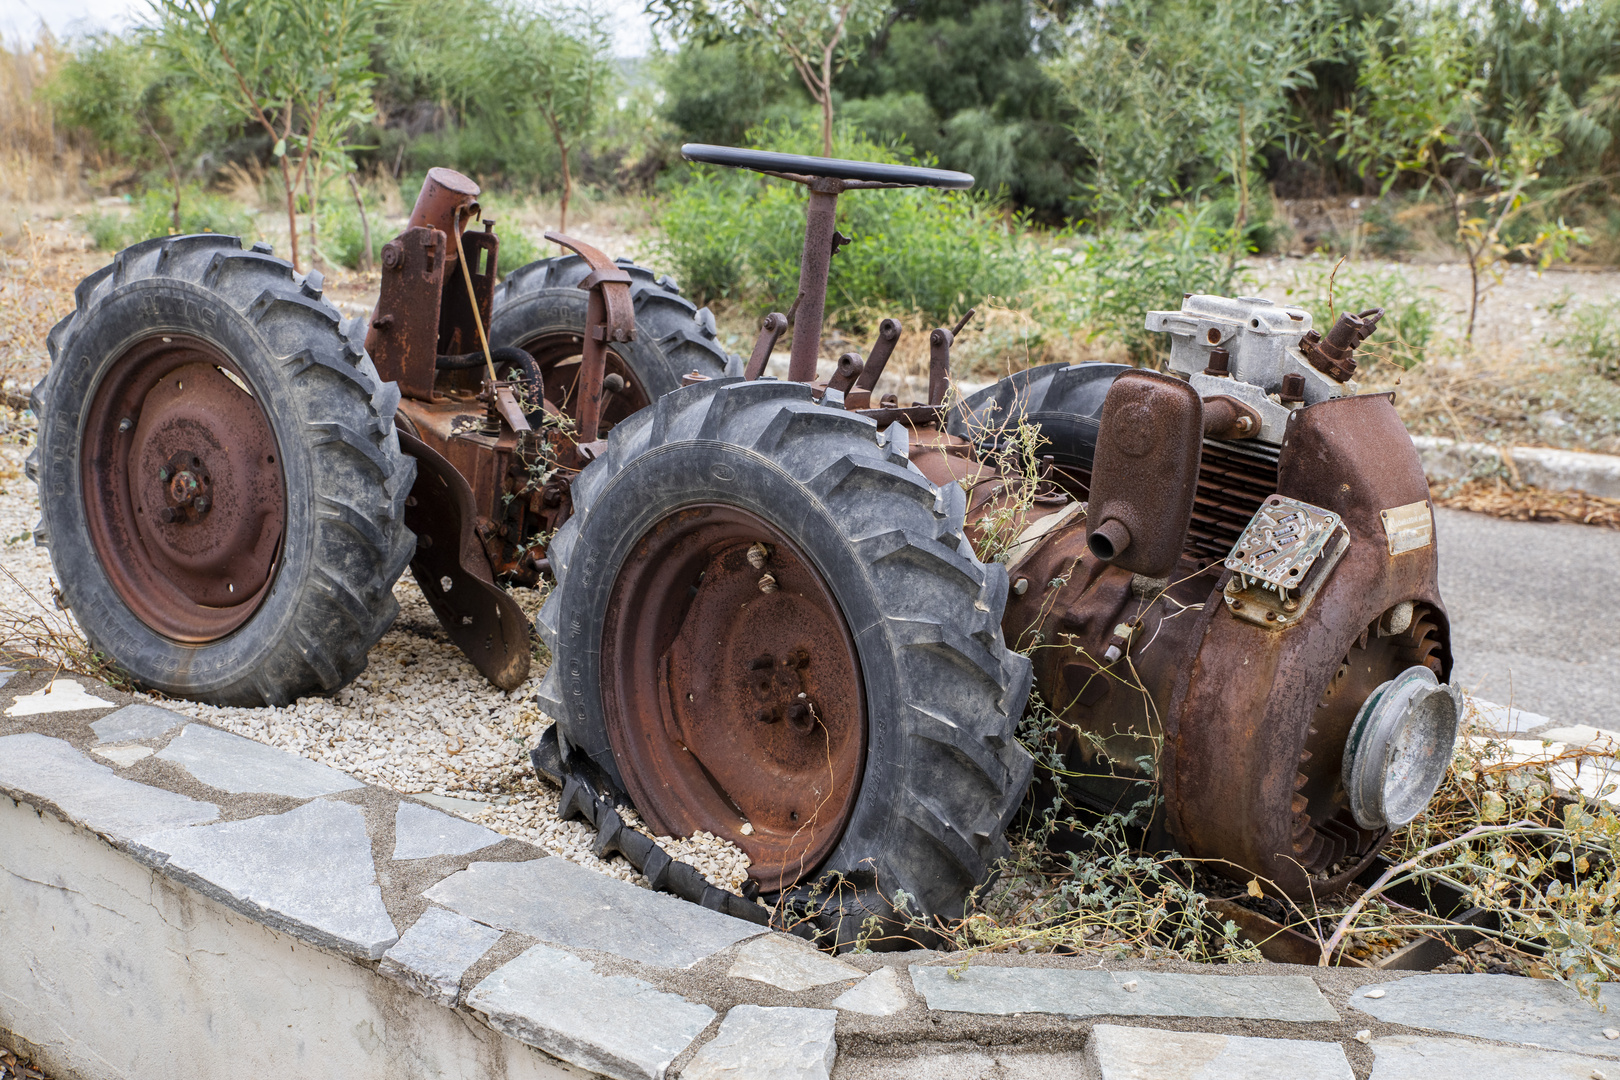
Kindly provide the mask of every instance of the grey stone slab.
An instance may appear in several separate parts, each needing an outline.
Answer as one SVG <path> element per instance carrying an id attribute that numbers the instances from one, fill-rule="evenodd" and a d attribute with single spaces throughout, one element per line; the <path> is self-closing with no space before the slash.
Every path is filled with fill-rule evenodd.
<path id="1" fill-rule="evenodd" d="M 763 928 L 664 894 L 653 892 L 580 867 L 559 856 L 521 862 L 478 862 L 436 884 L 424 893 L 427 899 L 486 924 L 512 930 L 567 947 L 600 950 L 635 961 L 675 968 L 686 968 L 736 942 L 763 933 Z"/>
<path id="2" fill-rule="evenodd" d="M 842 994 L 831 1002 L 834 1008 L 875 1016 L 887 1016 L 904 1010 L 909 1003 L 904 992 L 900 987 L 896 968 L 884 967 L 872 973 L 855 986 Z"/>
<path id="3" fill-rule="evenodd" d="M 342 772 L 268 745 L 199 724 L 190 724 L 158 754 L 159 758 L 181 765 L 202 783 L 232 793 L 266 793 L 298 798 L 311 798 L 359 788 L 364 784 Z"/>
<path id="4" fill-rule="evenodd" d="M 33 732 L 0 737 L 0 786 L 21 798 L 31 797 L 52 802 L 78 823 L 125 843 L 154 831 L 215 821 L 219 813 L 217 806 L 121 777 L 107 766 L 89 759 L 65 741 Z M 130 845 L 142 859 L 151 857 L 138 843 Z"/>
<path id="5" fill-rule="evenodd" d="M 93 754 L 122 768 L 127 768 L 153 754 L 153 749 L 138 745 L 123 745 L 125 746 L 95 747 L 90 750 Z"/>
<path id="6" fill-rule="evenodd" d="M 1599 989 L 1608 1013 L 1602 1012 L 1583 1001 L 1575 991 L 1558 982 L 1506 975 L 1426 974 L 1377 985 L 1386 992 L 1377 999 L 1364 996 L 1374 986 L 1361 987 L 1348 998 L 1351 1007 L 1391 1023 L 1577 1053 L 1620 1058 L 1620 1041 L 1607 1040 L 1602 1029 L 1615 1025 L 1614 1014 L 1620 1003 L 1620 988 L 1608 983 Z"/>
<path id="7" fill-rule="evenodd" d="M 729 977 L 753 980 L 795 992 L 826 984 L 865 978 L 866 972 L 833 958 L 798 939 L 782 935 L 766 935 L 749 942 L 741 947 L 728 973 Z"/>
<path id="8" fill-rule="evenodd" d="M 418 859 L 435 856 L 467 854 L 499 842 L 503 839 L 501 835 L 482 826 L 403 799 L 396 810 L 395 827 L 396 840 L 392 858 L 396 860 Z"/>
<path id="9" fill-rule="evenodd" d="M 837 1051 L 834 1035 L 837 1015 L 835 1010 L 783 1007 L 763 1007 L 744 1003 L 730 1009 L 713 1039 L 706 1043 L 682 1070 L 682 1080 L 829 1080 Z"/>
<path id="10" fill-rule="evenodd" d="M 379 973 L 407 985 L 429 999 L 447 1006 L 456 1005 L 463 974 L 503 936 L 502 931 L 478 923 L 442 908 L 429 907 L 385 954 L 378 968 Z"/>
<path id="11" fill-rule="evenodd" d="M 1354 1073 L 1339 1043 L 1172 1031 L 1151 1028 L 1096 1024 L 1084 1051 L 1086 1080 L 1225 1080 L 1240 1077 L 1244 1080 L 1354 1080 Z"/>
<path id="12" fill-rule="evenodd" d="M 17 696 L 4 711 L 4 715 L 16 717 L 57 713 L 112 709 L 115 703 L 96 697 L 75 680 L 60 677 L 31 694 Z"/>
<path id="13" fill-rule="evenodd" d="M 121 708 L 90 725 L 101 744 L 155 739 L 189 722 L 189 717 L 154 705 L 136 703 Z"/>
<path id="14" fill-rule="evenodd" d="M 712 1009 L 658 989 L 638 978 L 599 975 L 589 963 L 560 950 L 537 944 L 486 977 L 468 993 L 467 1006 L 485 1014 L 493 1028 L 565 1061 L 619 1080 L 663 1080 L 670 1063 L 706 1028 L 716 1015 Z"/>
<path id="15" fill-rule="evenodd" d="M 491 804 L 486 802 L 429 794 L 415 794 L 410 797 L 416 800 L 427 803 L 442 810 L 465 817 L 475 816 L 489 809 Z"/>
<path id="16" fill-rule="evenodd" d="M 358 806 L 319 799 L 285 813 L 144 836 L 141 842 L 168 856 L 165 873 L 266 924 L 323 947 L 367 959 L 379 959 L 399 938 L 381 898 L 363 813 Z"/>
<path id="17" fill-rule="evenodd" d="M 1377 1038 L 1372 1042 L 1375 1058 L 1370 1080 L 1434 1080 L 1438 1077 L 1477 1077 L 1487 1080 L 1511 1078 L 1518 1080 L 1592 1080 L 1596 1077 L 1620 1077 L 1611 1061 L 1588 1056 L 1535 1049 L 1484 1044 L 1453 1038 L 1402 1035 Z"/>
<path id="18" fill-rule="evenodd" d="M 995 1014 L 1042 1013 L 1076 1016 L 1157 1016 L 1224 1017 L 1304 1022 L 1337 1020 L 1338 1016 L 1308 976 L 1217 976 L 1065 969 L 1043 969 L 971 966 L 959 973 L 946 966 L 911 965 L 913 987 L 922 994 L 931 1010 Z"/>

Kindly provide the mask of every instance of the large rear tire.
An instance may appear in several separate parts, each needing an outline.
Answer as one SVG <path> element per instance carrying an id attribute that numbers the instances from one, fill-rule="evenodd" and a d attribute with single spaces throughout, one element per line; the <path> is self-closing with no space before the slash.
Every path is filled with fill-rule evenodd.
<path id="1" fill-rule="evenodd" d="M 817 909 L 817 920 L 839 946 L 851 945 L 872 913 L 894 926 L 892 904 L 903 891 L 913 915 L 959 918 L 967 895 L 1009 851 L 1004 835 L 1031 778 L 1032 760 L 1014 737 L 1030 688 L 1030 661 L 1005 647 L 1000 624 L 1009 586 L 1004 567 L 980 563 L 963 533 L 965 499 L 960 487 L 935 488 L 908 459 L 903 425 L 880 435 L 870 419 L 813 404 L 807 385 L 724 378 L 673 392 L 618 425 L 604 456 L 584 470 L 573 489 L 575 512 L 548 548 L 557 584 L 536 622 L 555 659 L 542 684 L 539 703 L 558 723 L 561 750 L 573 765 L 592 768 L 632 799 L 654 830 L 713 832 L 749 852 L 755 884 Z M 842 885 L 805 904 L 830 875 Z"/>
<path id="2" fill-rule="evenodd" d="M 37 537 L 49 544 L 59 586 L 92 647 L 140 684 L 170 695 L 228 705 L 284 704 L 310 692 L 333 692 L 353 679 L 399 611 L 391 590 L 415 549 L 402 515 L 415 473 L 415 460 L 401 454 L 393 424 L 399 390 L 381 381 L 354 332 L 322 298 L 318 275 L 300 276 L 261 246 L 243 252 L 237 238 L 206 234 L 155 239 L 128 248 L 77 287 L 76 310 L 48 334 L 52 365 L 32 396 L 41 431 L 30 473 L 39 485 L 43 518 Z"/>
<path id="3" fill-rule="evenodd" d="M 724 375 L 730 357 L 719 344 L 713 313 L 682 298 L 673 279 L 622 259 L 617 262 L 631 277 L 630 289 L 636 324 L 635 341 L 609 345 L 606 375 L 621 378 L 624 388 L 604 396 L 600 437 L 605 437 L 614 425 L 681 385 L 682 377 L 694 371 L 710 379 Z M 579 371 L 588 296 L 578 285 L 591 270 L 583 258 L 573 254 L 534 262 L 512 272 L 495 288 L 489 333 L 491 347 L 515 346 L 531 353 L 541 369 L 548 398 L 569 416 L 576 416 L 574 391 Z"/>

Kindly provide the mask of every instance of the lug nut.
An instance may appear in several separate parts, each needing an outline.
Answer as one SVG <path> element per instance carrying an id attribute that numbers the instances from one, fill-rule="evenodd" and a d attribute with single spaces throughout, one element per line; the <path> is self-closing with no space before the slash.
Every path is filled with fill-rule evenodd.
<path id="1" fill-rule="evenodd" d="M 158 479 L 163 482 L 167 482 L 174 475 L 168 467 L 164 466 L 158 470 Z"/>
<path id="2" fill-rule="evenodd" d="M 211 501 L 207 495 L 197 497 L 194 503 L 194 507 L 199 514 L 205 513 L 210 509 Z"/>
<path id="3" fill-rule="evenodd" d="M 174 507 L 164 507 L 160 512 L 159 516 L 161 521 L 166 524 L 172 524 L 180 517 L 179 513 Z"/>

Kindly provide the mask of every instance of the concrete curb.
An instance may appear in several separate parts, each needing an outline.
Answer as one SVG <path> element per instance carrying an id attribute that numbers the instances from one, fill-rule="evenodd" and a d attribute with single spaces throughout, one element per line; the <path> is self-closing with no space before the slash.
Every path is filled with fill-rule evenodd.
<path id="1" fill-rule="evenodd" d="M 1537 447 L 1502 447 L 1431 436 L 1414 436 L 1413 441 L 1419 452 L 1425 472 L 1431 482 L 1460 481 L 1498 476 L 1511 477 L 1513 471 L 1503 461 L 1504 450 L 1523 483 L 1549 490 L 1574 490 L 1601 497 L 1620 499 L 1620 456 Z"/>
<path id="2" fill-rule="evenodd" d="M 96 698 L 62 692 L 66 712 L 43 709 L 45 674 L 11 677 L 0 693 L 0 1041 L 24 1050 L 52 1074 L 79 1080 L 152 1075 L 187 1078 L 310 1072 L 359 1080 L 515 1080 L 523 1078 L 883 1080 L 924 1075 L 944 1080 L 1193 1075 L 1216 1059 L 1260 1080 L 1368 1080 L 1379 1038 L 1404 1039 L 1426 1054 L 1425 1027 L 1464 1037 L 1482 1060 L 1527 1053 L 1514 1021 L 1588 1071 L 1620 1057 L 1602 1016 L 1562 987 L 1532 981 L 1263 964 L 1222 966 L 1089 956 L 909 953 L 828 958 L 793 938 L 605 876 L 336 772 L 92 685 Z M 1458 986 L 1474 990 L 1470 1007 L 1457 1008 Z"/>

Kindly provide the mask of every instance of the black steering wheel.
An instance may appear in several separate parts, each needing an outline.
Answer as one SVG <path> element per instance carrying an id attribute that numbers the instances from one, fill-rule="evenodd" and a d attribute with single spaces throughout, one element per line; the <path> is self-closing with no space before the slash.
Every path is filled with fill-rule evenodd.
<path id="1" fill-rule="evenodd" d="M 966 189 L 973 185 L 975 177 L 965 173 L 939 169 L 787 154 L 774 152 L 703 144 L 685 144 L 681 151 L 683 158 L 691 161 L 752 170 L 805 183 L 811 178 L 828 178 L 840 181 L 847 187 L 929 187 L 949 189 Z"/>

